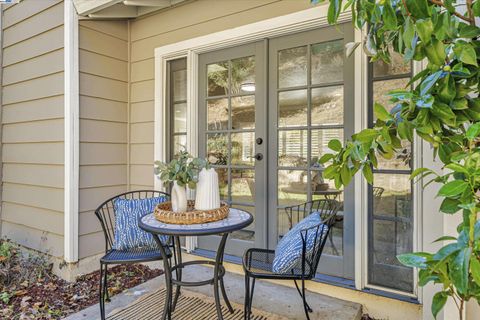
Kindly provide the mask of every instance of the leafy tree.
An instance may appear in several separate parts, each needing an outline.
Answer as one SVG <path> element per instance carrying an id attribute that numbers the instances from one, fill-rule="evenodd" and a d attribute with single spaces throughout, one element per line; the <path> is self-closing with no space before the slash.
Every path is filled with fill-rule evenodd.
<path id="1" fill-rule="evenodd" d="M 400 88 L 390 93 L 393 109 L 389 112 L 381 105 L 375 102 L 374 111 L 377 120 L 374 126 L 357 133 L 343 145 L 338 139 L 330 141 L 329 146 L 335 153 L 325 155 L 320 159 L 321 163 L 331 162 L 324 172 L 324 177 L 335 181 L 337 188 L 349 184 L 355 174 L 360 171 L 369 183 L 373 183 L 372 167 L 377 167 L 377 157 L 390 159 L 402 148 L 401 141 L 406 139 L 412 142 L 415 134 L 432 145 L 435 155 L 443 163 L 446 174 L 439 174 L 428 168 L 416 169 L 412 174 L 412 179 L 421 180 L 428 178 L 427 184 L 432 182 L 440 184 L 438 196 L 444 198 L 439 211 L 444 214 L 462 214 L 462 221 L 457 228 L 458 234 L 454 237 L 448 235 L 437 240 L 449 242 L 436 253 L 419 252 L 397 256 L 402 264 L 419 269 L 419 285 L 423 286 L 430 282 L 441 284 L 443 289 L 434 296 L 432 303 L 432 313 L 436 317 L 450 297 L 456 303 L 461 320 L 466 301 L 475 299 L 480 303 L 480 116 L 479 80 L 480 30 L 474 18 L 480 17 L 480 0 L 329 0 L 328 21 L 332 24 L 336 23 L 342 11 L 351 10 L 355 26 L 368 31 L 363 45 L 364 49 L 373 61 L 380 59 L 390 63 L 392 50 L 399 53 L 406 61 L 424 61 L 428 64 L 424 70 L 416 74 L 407 88 Z"/>

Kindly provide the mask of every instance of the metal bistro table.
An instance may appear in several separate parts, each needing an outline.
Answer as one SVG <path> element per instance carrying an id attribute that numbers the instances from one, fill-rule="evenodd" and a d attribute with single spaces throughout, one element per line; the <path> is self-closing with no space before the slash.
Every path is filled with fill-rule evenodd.
<path id="1" fill-rule="evenodd" d="M 166 300 L 162 319 L 171 319 L 171 314 L 175 309 L 176 304 L 180 295 L 180 286 L 194 286 L 213 285 L 216 308 L 218 319 L 223 319 L 219 294 L 219 290 L 221 290 L 223 298 L 230 312 L 234 311 L 228 299 L 223 280 L 225 273 L 225 269 L 223 265 L 224 250 L 229 233 L 245 228 L 253 222 L 253 216 L 248 212 L 231 207 L 227 218 L 219 221 L 209 223 L 188 225 L 170 224 L 164 223 L 159 221 L 154 217 L 153 213 L 145 216 L 139 221 L 139 227 L 144 230 L 152 234 L 159 247 L 163 259 L 166 284 Z M 208 235 L 222 235 L 216 255 L 215 261 L 201 260 L 182 262 L 180 242 L 180 236 L 205 236 Z M 214 265 L 214 271 L 213 278 L 201 281 L 195 282 L 182 281 L 182 269 L 191 265 Z M 174 248 L 174 266 L 168 258 L 166 250 L 160 241 L 159 235 L 167 235 L 172 236 Z M 173 289 L 173 285 L 176 285 L 175 297 L 172 302 Z M 172 278 L 172 272 L 175 272 L 176 278 Z"/>

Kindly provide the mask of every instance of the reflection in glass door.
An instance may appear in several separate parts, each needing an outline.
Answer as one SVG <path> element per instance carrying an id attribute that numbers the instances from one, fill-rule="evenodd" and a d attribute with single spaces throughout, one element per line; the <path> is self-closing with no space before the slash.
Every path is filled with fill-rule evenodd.
<path id="1" fill-rule="evenodd" d="M 231 254 L 242 255 L 245 249 L 252 246 L 265 246 L 266 229 L 264 220 L 266 216 L 265 178 L 266 172 L 263 159 L 255 159 L 255 154 L 264 154 L 266 134 L 265 124 L 260 122 L 265 120 L 264 91 L 262 67 L 263 53 L 263 42 L 200 55 L 200 61 L 199 128 L 200 156 L 206 157 L 216 170 L 219 176 L 221 198 L 233 207 L 245 210 L 253 214 L 255 218 L 254 223 L 243 230 L 233 233 L 226 249 Z M 199 246 L 203 248 L 216 248 L 214 237 L 199 239 Z"/>
<path id="2" fill-rule="evenodd" d="M 269 176 L 277 178 L 269 183 L 270 201 L 270 221 L 276 222 L 276 230 L 270 230 L 269 244 L 273 249 L 277 242 L 289 230 L 289 222 L 284 210 L 286 206 L 299 204 L 307 201 L 324 198 L 333 198 L 343 203 L 335 226 L 330 233 L 319 268 L 318 272 L 353 279 L 353 187 L 349 187 L 345 190 L 336 190 L 333 182 L 322 179 L 323 168 L 318 163 L 318 159 L 324 154 L 330 152 L 328 142 L 333 139 L 343 141 L 344 137 L 353 134 L 353 59 L 345 59 L 344 46 L 353 36 L 351 29 L 339 26 L 340 31 L 334 28 L 316 30 L 270 40 L 269 67 L 270 65 L 269 98 L 270 104 L 269 115 L 271 147 L 269 167 Z"/>

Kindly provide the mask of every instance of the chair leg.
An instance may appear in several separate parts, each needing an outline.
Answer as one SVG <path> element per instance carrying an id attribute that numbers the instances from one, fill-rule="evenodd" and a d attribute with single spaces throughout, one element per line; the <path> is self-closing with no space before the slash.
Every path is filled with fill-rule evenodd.
<path id="1" fill-rule="evenodd" d="M 302 279 L 302 294 L 304 309 L 307 320 L 310 320 L 309 313 L 310 312 L 312 312 L 312 310 L 308 305 L 306 300 L 305 291 L 305 281 L 306 280 Z"/>
<path id="2" fill-rule="evenodd" d="M 104 275 L 103 277 L 104 271 L 103 265 L 101 262 L 100 267 L 100 275 L 99 280 L 100 278 L 99 285 L 99 300 L 100 312 L 101 320 L 105 320 L 105 310 L 104 291 Z"/>
<path id="3" fill-rule="evenodd" d="M 110 302 L 110 299 L 108 289 L 107 277 L 108 273 L 108 266 L 109 265 L 105 264 L 104 280 L 104 284 L 105 296 L 106 297 L 105 300 L 106 302 Z"/>
<path id="4" fill-rule="evenodd" d="M 255 284 L 256 279 L 254 278 L 253 278 L 251 290 L 249 297 L 249 301 L 248 312 L 248 320 L 250 320 L 252 312 L 251 310 L 252 310 L 253 299 Z"/>
<path id="5" fill-rule="evenodd" d="M 313 311 L 306 301 L 306 298 L 304 298 L 304 294 L 301 293 L 304 292 L 304 280 L 302 280 L 302 290 L 303 291 L 301 291 L 299 287 L 296 280 L 294 280 L 295 285 L 298 292 L 307 308 L 308 312 L 313 312 Z"/>
<path id="6" fill-rule="evenodd" d="M 250 292 L 250 279 L 247 273 L 245 273 L 245 293 L 244 312 L 244 320 L 246 320 L 248 319 L 248 315 L 250 302 L 249 296 Z"/>

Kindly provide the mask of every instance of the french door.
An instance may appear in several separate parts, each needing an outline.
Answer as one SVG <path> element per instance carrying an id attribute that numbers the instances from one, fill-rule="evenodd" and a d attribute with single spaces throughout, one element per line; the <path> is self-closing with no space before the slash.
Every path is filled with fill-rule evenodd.
<path id="1" fill-rule="evenodd" d="M 233 206 L 247 211 L 254 215 L 254 223 L 243 230 L 233 233 L 226 245 L 226 253 L 241 256 L 246 249 L 253 246 L 265 247 L 267 243 L 266 227 L 267 223 L 267 197 L 266 190 L 267 184 L 265 155 L 267 146 L 266 115 L 266 82 L 264 69 L 265 63 L 264 42 L 259 42 L 201 55 L 199 59 L 200 68 L 199 73 L 199 155 L 206 158 L 215 167 L 219 177 L 221 199 Z M 219 237 L 199 237 L 198 243 L 201 248 L 216 250 Z"/>
<path id="2" fill-rule="evenodd" d="M 227 253 L 241 256 L 247 247 L 275 248 L 278 241 L 288 230 L 288 220 L 284 212 L 284 207 L 326 197 L 335 197 L 343 204 L 338 221 L 329 238 L 319 268 L 319 273 L 353 279 L 354 267 L 354 224 L 353 185 L 344 190 L 336 190 L 332 182 L 322 180 L 322 168 L 316 161 L 328 151 L 328 142 L 332 139 L 338 139 L 342 141 L 353 133 L 353 60 L 345 58 L 344 45 L 353 40 L 353 31 L 350 26 L 343 25 L 264 40 L 250 44 L 202 54 L 199 59 L 199 144 L 200 156 L 207 157 L 216 168 L 221 182 L 221 197 L 235 207 L 239 207 L 253 213 L 256 221 L 251 228 L 233 235 L 228 244 Z M 199 247 L 214 250 L 218 240 L 213 237 L 199 238 Z"/>

